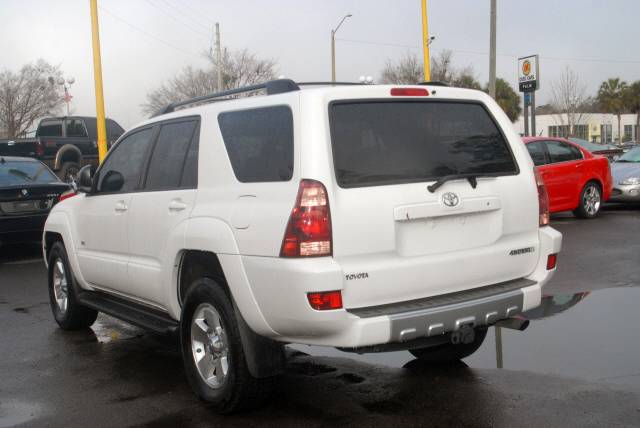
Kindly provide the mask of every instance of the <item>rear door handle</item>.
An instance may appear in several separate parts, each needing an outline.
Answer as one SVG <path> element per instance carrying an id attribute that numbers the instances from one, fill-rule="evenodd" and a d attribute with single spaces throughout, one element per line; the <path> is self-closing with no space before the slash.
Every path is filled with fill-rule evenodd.
<path id="1" fill-rule="evenodd" d="M 115 205 L 115 211 L 118 212 L 124 212 L 128 210 L 128 207 L 125 201 L 117 201 Z"/>
<path id="2" fill-rule="evenodd" d="M 176 212 L 181 211 L 187 208 L 187 204 L 178 199 L 173 199 L 175 200 L 170 201 L 169 206 L 168 204 L 169 211 L 173 211 Z"/>

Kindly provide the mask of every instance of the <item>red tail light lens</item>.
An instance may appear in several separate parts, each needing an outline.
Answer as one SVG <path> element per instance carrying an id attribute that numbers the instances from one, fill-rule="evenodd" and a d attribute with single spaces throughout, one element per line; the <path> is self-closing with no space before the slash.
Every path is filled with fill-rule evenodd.
<path id="1" fill-rule="evenodd" d="M 390 96 L 428 96 L 429 94 L 428 90 L 424 88 L 392 88 L 390 92 Z"/>
<path id="2" fill-rule="evenodd" d="M 342 308 L 342 304 L 341 291 L 319 292 L 307 293 L 308 300 L 312 308 L 316 310 L 333 310 Z"/>
<path id="3" fill-rule="evenodd" d="M 45 151 L 43 143 L 41 141 L 37 141 L 36 143 L 35 150 L 35 154 L 38 156 L 43 156 Z"/>
<path id="4" fill-rule="evenodd" d="M 70 190 L 66 191 L 59 196 L 59 198 L 58 202 L 61 202 L 66 199 L 76 196 L 77 193 L 73 190 Z"/>
<path id="5" fill-rule="evenodd" d="M 301 180 L 295 205 L 291 213 L 281 248 L 280 257 L 296 257 L 327 256 L 332 254 L 332 235 L 330 211 L 327 193 L 323 184 L 316 180 Z"/>
<path id="6" fill-rule="evenodd" d="M 539 225 L 540 227 L 548 225 L 550 221 L 549 204 L 549 200 L 547 191 L 543 180 L 537 168 L 534 167 L 534 171 L 537 188 L 538 192 L 539 206 Z"/>
<path id="7" fill-rule="evenodd" d="M 549 270 L 551 270 L 555 268 L 557 264 L 557 254 L 550 254 L 548 257 L 546 269 Z"/>

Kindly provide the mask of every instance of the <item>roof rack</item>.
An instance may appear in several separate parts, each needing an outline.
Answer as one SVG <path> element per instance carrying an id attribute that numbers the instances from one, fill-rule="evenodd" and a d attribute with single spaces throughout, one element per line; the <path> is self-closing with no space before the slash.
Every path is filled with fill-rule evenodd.
<path id="1" fill-rule="evenodd" d="M 427 81 L 419 83 L 419 85 L 423 85 L 436 86 L 448 87 L 450 86 L 447 82 L 441 81 Z"/>
<path id="2" fill-rule="evenodd" d="M 296 91 L 301 89 L 293 80 L 287 79 L 278 79 L 263 83 L 209 94 L 202 96 L 192 98 L 182 101 L 175 102 L 168 105 L 153 115 L 153 117 L 163 114 L 174 112 L 176 107 L 207 101 L 218 101 L 217 98 L 227 97 L 232 95 L 261 90 L 265 90 L 267 95 L 271 95 Z"/>

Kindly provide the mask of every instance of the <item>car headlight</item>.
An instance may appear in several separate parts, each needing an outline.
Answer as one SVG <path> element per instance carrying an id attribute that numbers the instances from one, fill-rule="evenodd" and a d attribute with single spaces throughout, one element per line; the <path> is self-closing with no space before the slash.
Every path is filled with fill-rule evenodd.
<path id="1" fill-rule="evenodd" d="M 620 182 L 621 185 L 640 185 L 640 177 L 630 177 L 625 179 Z"/>

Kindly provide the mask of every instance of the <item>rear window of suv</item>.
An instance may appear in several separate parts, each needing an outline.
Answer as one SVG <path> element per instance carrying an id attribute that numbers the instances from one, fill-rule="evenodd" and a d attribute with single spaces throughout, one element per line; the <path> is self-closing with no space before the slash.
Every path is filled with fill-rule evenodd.
<path id="1" fill-rule="evenodd" d="M 338 184 L 344 188 L 406 183 L 435 180 L 445 175 L 476 174 L 483 176 L 516 175 L 518 169 L 508 144 L 497 125 L 482 104 L 470 102 L 440 101 L 345 101 L 330 104 L 330 121 L 334 162 Z"/>
<path id="2" fill-rule="evenodd" d="M 240 182 L 266 182 L 289 181 L 293 173 L 293 119 L 291 109 L 285 105 L 222 113 L 218 116 L 218 120 L 223 139 L 236 177 Z"/>

